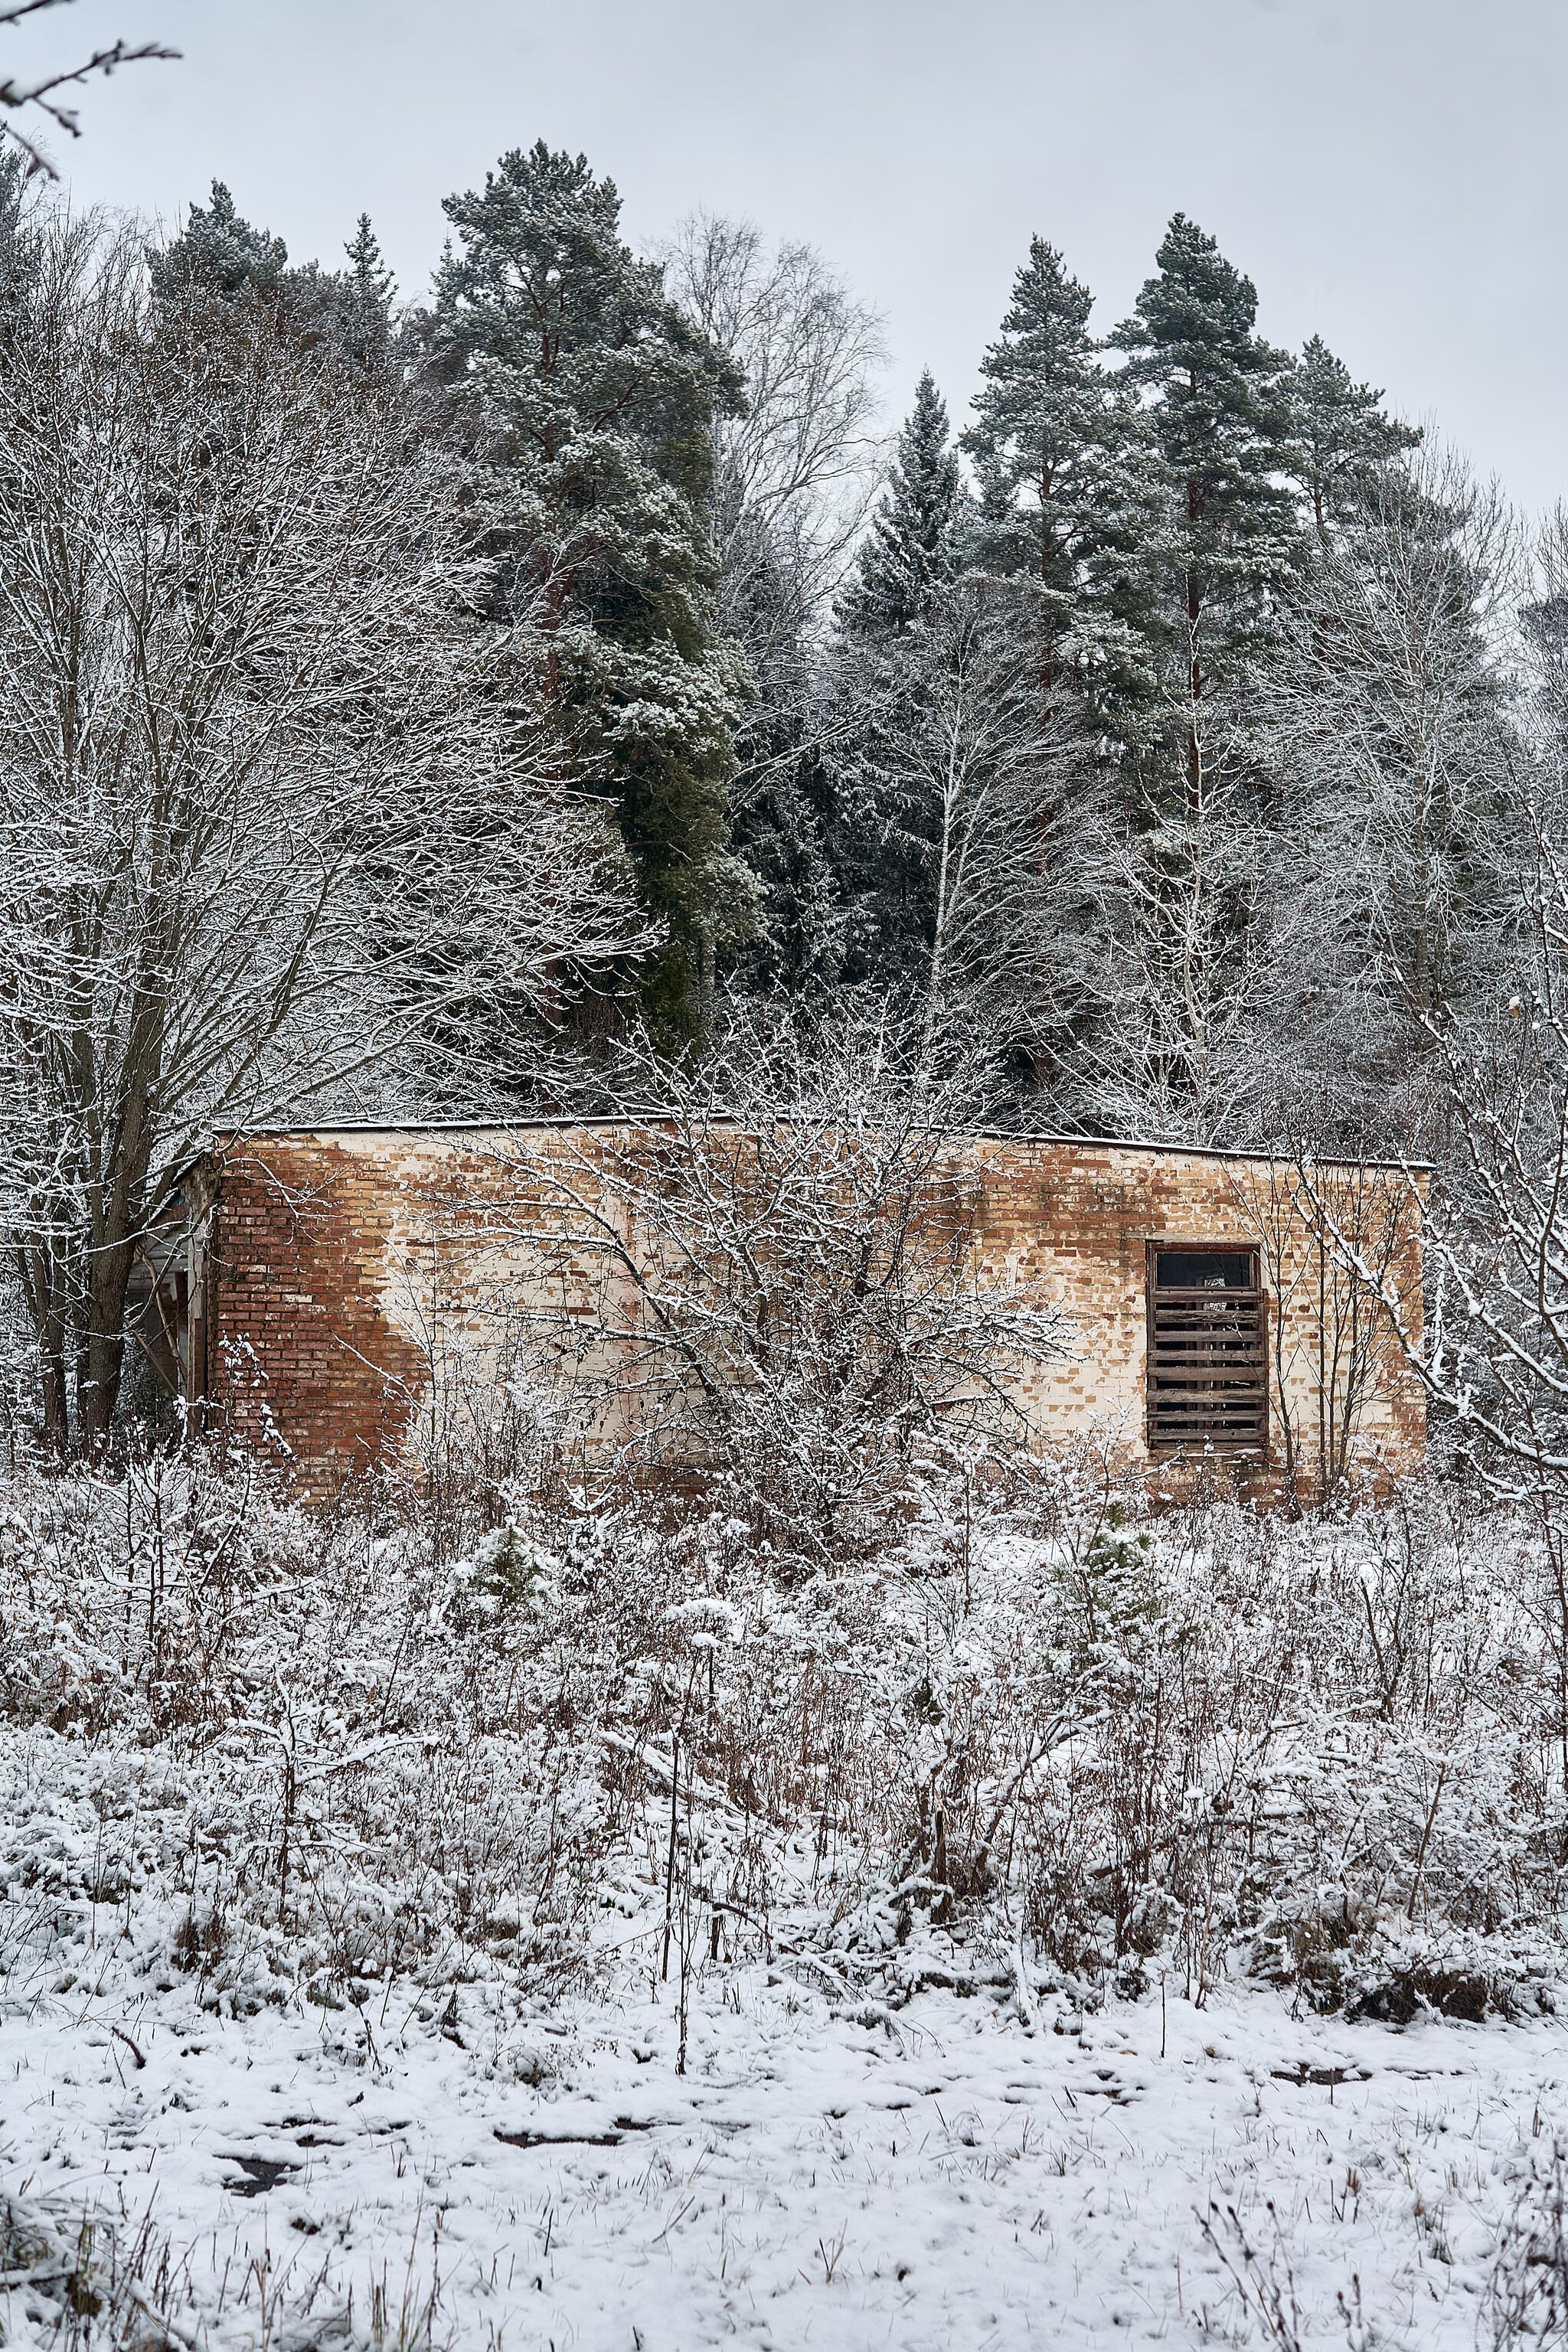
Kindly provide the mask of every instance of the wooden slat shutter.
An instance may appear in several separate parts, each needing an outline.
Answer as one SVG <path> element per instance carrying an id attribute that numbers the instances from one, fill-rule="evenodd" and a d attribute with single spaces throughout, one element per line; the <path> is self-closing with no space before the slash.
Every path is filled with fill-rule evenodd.
<path id="1" fill-rule="evenodd" d="M 1147 1435 L 1151 1449 L 1218 1450 L 1260 1455 L 1267 1450 L 1267 1295 L 1258 1283 L 1256 1255 L 1245 1253 L 1251 1279 L 1246 1286 L 1161 1287 L 1157 1278 L 1162 1256 L 1176 1254 L 1171 1244 L 1150 1245 L 1148 1258 Z M 1188 1244 L 1195 1254 L 1205 1245 Z"/>

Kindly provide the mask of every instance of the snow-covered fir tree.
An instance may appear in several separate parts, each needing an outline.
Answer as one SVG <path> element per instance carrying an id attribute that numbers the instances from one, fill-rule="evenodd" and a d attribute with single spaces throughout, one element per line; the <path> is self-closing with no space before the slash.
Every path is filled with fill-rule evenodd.
<path id="1" fill-rule="evenodd" d="M 1010 307 L 982 362 L 983 388 L 974 397 L 975 420 L 963 435 L 963 446 L 974 461 L 982 490 L 974 553 L 984 570 L 1035 583 L 1038 598 L 1039 682 L 1047 706 L 1069 669 L 1082 681 L 1124 632 L 1128 566 L 1119 559 L 1150 496 L 1140 409 L 1126 386 L 1108 380 L 1088 326 L 1093 295 L 1068 271 L 1061 253 L 1037 235 L 1015 279 Z"/>
<path id="2" fill-rule="evenodd" d="M 149 256 L 153 291 L 166 299 L 195 289 L 213 298 L 231 299 L 247 294 L 276 296 L 283 286 L 289 253 L 285 242 L 241 217 L 228 186 L 215 178 L 209 205 L 191 205 L 184 229 L 165 247 Z"/>
<path id="3" fill-rule="evenodd" d="M 761 525 L 741 577 L 731 590 L 731 616 L 750 655 L 755 687 L 737 738 L 741 762 L 733 791 L 733 845 L 756 881 L 761 905 L 755 930 L 730 963 L 735 976 L 745 987 L 813 992 L 834 986 L 841 974 L 843 919 L 839 884 L 829 853 L 835 801 L 822 747 L 823 699 L 816 644 L 804 619 L 792 552 Z"/>
<path id="4" fill-rule="evenodd" d="M 849 628 L 860 633 L 912 628 L 929 610 L 932 595 L 951 583 L 956 569 L 956 537 L 965 501 L 946 407 L 928 367 L 919 380 L 913 406 L 900 433 L 894 460 L 849 585 L 840 604 L 841 617 Z"/>
<path id="5" fill-rule="evenodd" d="M 391 341 L 393 307 L 396 291 L 395 275 L 386 266 L 368 213 L 360 214 L 353 238 L 343 247 L 349 268 L 343 283 L 342 339 L 354 356 L 370 364 L 385 360 Z"/>
<path id="6" fill-rule="evenodd" d="M 480 188 L 446 199 L 455 234 L 437 271 L 432 339 L 460 399 L 491 432 L 510 607 L 533 613 L 552 646 L 549 687 L 574 744 L 606 764 L 646 906 L 668 925 L 668 940 L 644 987 L 647 1008 L 675 1034 L 700 1019 L 719 950 L 746 937 L 755 919 L 755 885 L 731 850 L 727 793 L 734 769 L 733 731 L 749 688 L 744 667 L 716 636 L 711 608 L 717 575 L 709 510 L 714 481 L 713 415 L 743 403 L 739 372 L 666 296 L 659 268 L 636 258 L 620 236 L 618 191 L 586 163 L 540 143 L 506 153 Z"/>
<path id="7" fill-rule="evenodd" d="M 847 980 L 920 989 L 932 951 L 937 820 L 915 753 L 931 626 L 949 604 L 959 559 L 958 535 L 966 502 L 945 405 L 929 370 L 922 371 L 912 408 L 899 434 L 888 476 L 857 565 L 838 604 L 839 642 L 828 681 L 832 710 L 826 764 L 832 782 L 830 853 L 843 913 L 840 936 Z"/>

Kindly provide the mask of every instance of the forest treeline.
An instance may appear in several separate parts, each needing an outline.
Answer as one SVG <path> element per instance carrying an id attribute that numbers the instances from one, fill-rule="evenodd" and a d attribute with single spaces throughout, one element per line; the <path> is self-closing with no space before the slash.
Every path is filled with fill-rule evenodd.
<path id="1" fill-rule="evenodd" d="M 53 1431 L 107 1429 L 123 1382 L 127 1286 L 194 1150 L 223 1129 L 331 1115 L 468 1117 L 616 1104 L 631 1080 L 742 1055 L 749 1102 L 775 1034 L 793 1086 L 829 1033 L 833 1065 L 929 1074 L 944 1119 L 1348 1155 L 1450 1152 L 1464 1025 L 1536 1001 L 1558 937 L 1555 852 L 1568 646 L 1564 526 L 1526 533 L 1498 490 L 1404 423 L 1316 337 L 1292 354 L 1258 336 L 1255 288 L 1199 226 L 1177 213 L 1129 318 L 1097 336 L 1091 293 L 1043 236 L 1029 240 L 967 415 L 955 420 L 928 373 L 896 437 L 879 425 L 879 320 L 811 248 L 699 215 L 650 259 L 629 249 L 613 182 L 541 142 L 445 202 L 449 236 L 426 302 L 402 304 L 365 216 L 335 268 L 299 263 L 217 184 L 173 235 L 71 210 L 0 158 L 0 1122 L 9 1307 Z"/>
<path id="2" fill-rule="evenodd" d="M 624 243 L 615 184 L 541 142 L 445 204 L 451 233 L 428 306 L 400 311 L 365 220 L 340 272 L 298 268 L 218 190 L 152 263 L 153 293 L 275 310 L 282 333 L 334 341 L 441 453 L 471 529 L 473 629 L 508 646 L 544 771 L 607 806 L 636 900 L 633 950 L 592 971 L 565 952 L 544 998 L 492 1006 L 483 1078 L 492 1091 L 538 1091 L 540 1031 L 590 1047 L 637 1009 L 672 1052 L 707 1036 L 737 991 L 828 1012 L 847 992 L 897 992 L 921 1040 L 987 1041 L 988 1117 L 1030 1125 L 1186 1140 L 1395 1151 L 1430 1149 L 1432 1024 L 1485 1000 L 1507 965 L 1553 787 L 1563 641 L 1557 539 L 1529 548 L 1500 492 L 1401 421 L 1317 337 L 1291 354 L 1258 335 L 1254 286 L 1194 221 L 1173 217 L 1130 317 L 1097 337 L 1090 292 L 1045 238 L 1031 238 L 968 416 L 955 423 L 928 373 L 890 448 L 876 434 L 877 319 L 811 250 L 700 215 L 648 262 Z"/>

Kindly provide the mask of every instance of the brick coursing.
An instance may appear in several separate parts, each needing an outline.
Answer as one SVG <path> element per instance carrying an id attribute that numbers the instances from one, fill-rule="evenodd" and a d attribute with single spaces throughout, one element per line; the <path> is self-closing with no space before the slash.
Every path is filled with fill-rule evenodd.
<path id="1" fill-rule="evenodd" d="M 292 1462 L 312 1486 L 360 1470 L 396 1451 L 426 1381 L 426 1357 L 387 1314 L 383 1272 L 399 1210 L 396 1185 L 385 1182 L 374 1157 L 316 1137 L 231 1145 L 216 1156 L 207 1182 L 213 1195 L 206 1244 L 208 1389 L 211 1406 L 239 1443 Z"/>
<path id="2" fill-rule="evenodd" d="M 584 1180 L 604 1141 L 594 1128 L 515 1131 L 506 1141 L 467 1130 L 337 1130 L 230 1141 L 206 1166 L 206 1350 L 210 1410 L 246 1444 L 278 1447 L 314 1488 L 399 1452 L 413 1417 L 432 1406 L 431 1330 L 445 1318 L 480 1324 L 464 1265 L 482 1245 L 496 1265 L 496 1213 L 504 1206 L 504 1270 L 519 1288 L 531 1280 L 527 1216 L 543 1214 L 537 1199 L 520 1210 L 517 1156 Z M 1239 1156 L 1121 1145 L 981 1138 L 963 1145 L 977 1187 L 974 1265 L 984 1277 L 1039 1286 L 1072 1320 L 1075 1360 L 1025 1370 L 1018 1386 L 1035 1425 L 1047 1439 L 1109 1426 L 1133 1462 L 1149 1459 L 1143 1435 L 1147 1246 L 1152 1240 L 1249 1241 L 1275 1202 L 1270 1311 L 1285 1339 L 1285 1403 L 1311 1423 L 1317 1313 L 1310 1235 L 1300 1217 L 1279 1211 L 1291 1171 Z M 1364 1459 L 1391 1475 L 1417 1467 L 1426 1451 L 1423 1391 L 1389 1341 L 1360 1433 Z M 1382 1180 L 1408 1210 L 1390 1270 L 1413 1328 L 1420 1328 L 1419 1218 L 1404 1177 Z M 584 1319 L 603 1311 L 605 1295 L 595 1267 L 575 1260 L 562 1305 Z"/>

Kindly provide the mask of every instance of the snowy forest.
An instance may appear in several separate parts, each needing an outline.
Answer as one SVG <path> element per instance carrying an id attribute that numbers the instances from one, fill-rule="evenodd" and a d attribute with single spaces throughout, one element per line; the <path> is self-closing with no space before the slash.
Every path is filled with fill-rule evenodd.
<path id="1" fill-rule="evenodd" d="M 879 321 L 813 250 L 700 215 L 646 261 L 624 244 L 614 183 L 541 142 L 445 202 L 450 234 L 428 304 L 400 304 L 366 217 L 336 268 L 299 264 L 219 186 L 165 239 L 40 199 L 19 158 L 5 166 L 4 456 L 4 1183 L 12 1325 L 47 1428 L 90 1452 L 119 1410 L 125 1285 L 135 1245 L 211 1131 L 329 1116 L 460 1117 L 611 1107 L 703 1069 L 755 1101 L 771 1037 L 797 1091 L 803 1037 L 857 1034 L 958 1118 L 1036 1130 L 1451 1162 L 1471 1124 L 1454 1111 L 1460 1074 L 1489 1134 L 1540 1087 L 1555 982 L 1565 668 L 1564 525 L 1532 530 L 1455 454 L 1396 418 L 1319 339 L 1289 354 L 1257 335 L 1253 285 L 1185 215 L 1170 221 L 1131 316 L 1100 336 L 1068 258 L 1032 238 L 964 419 L 926 374 L 896 436 L 879 430 Z"/>
<path id="2" fill-rule="evenodd" d="M 1415 2352 L 1568 2342 L 1568 515 L 1538 526 L 1315 337 L 1293 353 L 1259 337 L 1253 282 L 1185 213 L 1168 221 L 1129 317 L 1101 320 L 1070 258 L 1021 222 L 1013 291 L 962 412 L 927 373 L 889 432 L 879 312 L 810 246 L 701 213 L 637 256 L 604 171 L 541 141 L 444 201 L 448 241 L 426 299 L 401 299 L 366 215 L 336 258 L 300 262 L 219 183 L 172 228 L 79 210 L 0 153 L 0 2344 L 123 2352 L 416 2352 L 416 2347 L 1093 2345 L 1139 2339 Z M 696 1181 L 678 1244 L 720 1294 L 700 1379 L 711 1477 L 580 1476 L 560 1400 L 521 1385 L 482 1401 L 470 1442 L 300 1502 L 286 1468 L 152 1412 L 126 1321 L 136 1256 L 214 1132 L 333 1118 L 506 1120 L 647 1109 L 813 1137 L 817 1155 L 761 1213 Z M 1430 1411 L 1431 1468 L 1392 1490 L 1347 1448 L 1269 1509 L 1220 1463 L 1135 1475 L 1110 1429 L 1044 1449 L 1002 1420 L 958 1425 L 886 1378 L 921 1333 L 984 1385 L 1018 1331 L 917 1261 L 908 1212 L 932 1132 L 968 1129 L 1256 1148 L 1310 1181 L 1325 1160 L 1430 1171 L 1426 1324 L 1405 1334 Z M 788 1349 L 756 1338 L 770 1248 L 796 1301 Z M 1323 1208 L 1335 1276 L 1382 1305 L 1378 1271 Z M 873 1135 L 851 1178 L 823 1139 Z"/>

